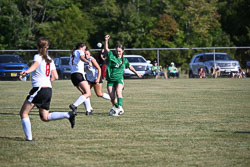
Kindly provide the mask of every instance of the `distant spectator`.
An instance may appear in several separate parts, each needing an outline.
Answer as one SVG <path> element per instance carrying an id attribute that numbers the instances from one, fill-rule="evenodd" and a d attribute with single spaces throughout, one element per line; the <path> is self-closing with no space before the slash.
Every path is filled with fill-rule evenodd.
<path id="1" fill-rule="evenodd" d="M 106 53 L 104 49 L 102 49 L 100 55 L 101 60 L 100 63 L 101 71 L 101 75 L 102 79 L 105 79 L 106 77 L 106 67 L 107 67 L 106 63 L 107 55 L 107 51 Z"/>
<path id="2" fill-rule="evenodd" d="M 154 61 L 154 63 L 152 67 L 152 70 L 153 74 L 157 80 L 160 76 L 164 76 L 165 79 L 167 79 L 167 75 L 166 72 L 163 71 L 162 66 L 158 66 L 158 65 L 157 61 Z"/>
<path id="3" fill-rule="evenodd" d="M 217 67 L 215 63 L 214 65 L 213 70 L 212 76 L 213 75 L 214 78 L 218 78 L 216 77 L 220 76 L 220 68 L 218 65 Z"/>
<path id="4" fill-rule="evenodd" d="M 178 70 L 175 66 L 174 62 L 171 62 L 171 66 L 168 67 L 168 77 L 169 79 L 172 75 L 173 78 L 179 78 L 179 74 Z"/>
<path id="5" fill-rule="evenodd" d="M 202 66 L 199 70 L 198 74 L 200 78 L 206 78 L 206 74 L 203 67 Z"/>
<path id="6" fill-rule="evenodd" d="M 240 70 L 236 73 L 236 77 L 239 78 L 245 78 L 246 76 L 246 74 L 241 70 L 243 69 L 238 69 Z"/>
<path id="7" fill-rule="evenodd" d="M 229 75 L 229 78 L 234 78 L 235 77 L 235 73 L 234 73 L 231 71 Z"/>

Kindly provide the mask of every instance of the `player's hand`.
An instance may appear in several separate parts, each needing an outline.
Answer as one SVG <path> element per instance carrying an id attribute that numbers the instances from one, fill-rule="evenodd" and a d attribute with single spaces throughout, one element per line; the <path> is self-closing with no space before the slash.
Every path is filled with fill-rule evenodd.
<path id="1" fill-rule="evenodd" d="M 20 74 L 19 79 L 22 80 L 23 80 L 23 79 L 27 74 L 27 72 L 25 71 L 24 71 L 20 72 Z"/>
<path id="2" fill-rule="evenodd" d="M 99 82 L 99 79 L 96 79 L 95 82 L 97 84 L 99 84 L 100 80 Z"/>
<path id="3" fill-rule="evenodd" d="M 24 77 L 25 75 L 26 77 L 27 73 L 26 71 L 22 71 L 21 73 L 20 71 L 20 76 Z"/>
<path id="4" fill-rule="evenodd" d="M 106 35 L 105 38 L 106 42 L 108 39 L 109 41 L 110 35 Z"/>
<path id="5" fill-rule="evenodd" d="M 88 63 L 91 68 L 93 66 L 91 61 L 88 62 Z"/>
<path id="6" fill-rule="evenodd" d="M 138 78 L 142 78 L 143 77 L 139 74 L 137 74 Z"/>

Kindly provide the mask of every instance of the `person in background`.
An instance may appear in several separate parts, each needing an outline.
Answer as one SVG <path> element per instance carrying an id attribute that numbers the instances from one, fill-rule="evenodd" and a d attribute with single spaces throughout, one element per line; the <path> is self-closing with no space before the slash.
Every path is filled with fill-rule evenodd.
<path id="1" fill-rule="evenodd" d="M 124 49 L 124 47 L 120 44 L 117 45 L 115 51 L 115 56 L 112 51 L 109 49 L 108 44 L 110 37 L 111 36 L 107 35 L 105 37 L 105 45 L 104 47 L 106 52 L 108 53 L 107 58 L 107 77 L 106 75 L 107 83 L 107 89 L 110 96 L 113 107 L 110 111 L 110 115 L 113 116 L 119 116 L 124 113 L 123 104 L 123 97 L 122 93 L 124 86 L 124 81 L 123 74 L 125 67 L 130 69 L 132 72 L 136 74 L 138 78 L 141 78 L 141 75 L 137 73 L 137 71 L 132 67 L 134 66 L 130 65 L 127 59 L 123 57 Z M 116 101 L 116 97 L 117 95 L 117 99 Z"/>
<path id="2" fill-rule="evenodd" d="M 39 113 L 41 120 L 45 122 L 62 119 L 69 119 L 72 129 L 75 124 L 75 114 L 72 112 L 49 112 L 50 105 L 52 94 L 52 86 L 51 82 L 58 79 L 58 76 L 54 62 L 47 54 L 47 50 L 49 46 L 48 40 L 46 38 L 40 37 L 37 43 L 38 53 L 34 57 L 33 63 L 29 69 L 20 73 L 21 77 L 25 77 L 28 73 L 32 73 L 32 85 L 33 87 L 29 93 L 29 94 L 24 102 L 20 111 L 20 115 L 23 129 L 27 141 L 32 141 L 33 139 L 32 135 L 31 124 L 29 116 L 29 113 L 33 108 L 35 106 L 39 109 Z"/>
<path id="3" fill-rule="evenodd" d="M 101 60 L 100 64 L 101 68 L 101 78 L 104 79 L 106 78 L 106 67 L 107 67 L 106 63 L 107 55 L 107 51 L 106 53 L 104 49 L 102 49 L 100 55 Z"/>
<path id="4" fill-rule="evenodd" d="M 171 62 L 171 66 L 168 67 L 168 78 L 172 77 L 175 78 L 179 78 L 179 74 L 178 70 L 175 66 L 174 62 Z"/>
<path id="5" fill-rule="evenodd" d="M 220 76 L 220 68 L 218 65 L 217 67 L 215 63 L 214 65 L 213 70 L 212 76 L 213 75 L 214 78 L 218 78 L 216 77 Z"/>
<path id="6" fill-rule="evenodd" d="M 203 67 L 202 66 L 199 70 L 198 74 L 200 78 L 206 78 L 206 74 Z"/>
<path id="7" fill-rule="evenodd" d="M 152 69 L 153 74 L 157 80 L 160 76 L 164 76 L 165 79 L 167 79 L 167 75 L 166 72 L 163 71 L 162 66 L 158 66 L 158 65 L 157 61 L 154 61 L 153 65 L 151 69 Z"/>

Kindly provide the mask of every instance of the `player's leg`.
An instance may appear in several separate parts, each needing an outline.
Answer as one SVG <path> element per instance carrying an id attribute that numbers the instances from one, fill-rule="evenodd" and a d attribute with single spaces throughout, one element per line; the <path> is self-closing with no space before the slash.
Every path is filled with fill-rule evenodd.
<path id="1" fill-rule="evenodd" d="M 116 102 L 115 91 L 116 86 L 114 82 L 108 82 L 107 85 L 107 89 L 109 96 L 110 96 L 112 105 L 114 106 Z"/>
<path id="2" fill-rule="evenodd" d="M 72 109 L 73 113 L 77 114 L 76 113 L 77 107 L 86 101 L 86 99 L 90 97 L 91 95 L 90 87 L 87 81 L 81 81 L 81 83 L 80 81 L 76 87 L 82 94 L 82 95 L 77 98 L 77 99 L 73 104 L 69 105 L 70 109 Z M 90 106 L 86 106 L 86 110 L 89 111 L 90 111 Z"/>
<path id="3" fill-rule="evenodd" d="M 25 100 L 22 107 L 20 111 L 20 114 L 22 125 L 24 132 L 27 141 L 32 141 L 32 135 L 31 124 L 30 120 L 29 115 L 28 115 L 30 111 L 31 111 L 34 106 L 34 104 L 29 102 L 28 100 Z"/>
<path id="4" fill-rule="evenodd" d="M 99 83 L 97 84 L 96 84 L 92 87 L 94 87 L 94 90 L 96 94 L 98 97 L 102 97 L 102 98 L 107 100 L 111 100 L 110 96 L 106 93 L 103 93 L 102 90 L 102 85 L 103 84 Z"/>
<path id="5" fill-rule="evenodd" d="M 166 79 L 168 78 L 166 72 L 163 72 L 165 80 Z"/>
<path id="6" fill-rule="evenodd" d="M 116 104 L 114 105 L 117 107 L 119 111 L 119 115 L 123 114 L 124 113 L 123 104 L 123 98 L 122 91 L 124 87 L 124 84 L 120 83 L 119 83 L 116 88 L 117 99 L 118 99 Z"/>

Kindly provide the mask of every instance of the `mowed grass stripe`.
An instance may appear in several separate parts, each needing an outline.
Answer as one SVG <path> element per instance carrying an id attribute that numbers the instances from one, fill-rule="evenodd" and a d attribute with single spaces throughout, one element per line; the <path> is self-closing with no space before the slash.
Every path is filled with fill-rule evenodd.
<path id="1" fill-rule="evenodd" d="M 78 109 L 80 114 L 76 118 L 76 126 L 72 131 L 68 120 L 55 121 L 46 123 L 40 121 L 38 110 L 34 109 L 30 115 L 35 142 L 25 142 L 19 115 L 20 108 L 31 87 L 31 82 L 0 82 L 0 90 L 1 94 L 0 101 L 1 106 L 0 115 L 1 126 L 0 131 L 0 166 L 103 166 L 204 166 L 248 166 L 250 162 L 249 156 L 250 152 L 250 79 L 208 78 L 210 79 L 139 79 L 125 80 L 124 99 L 125 114 L 120 117 L 109 117 L 108 113 L 111 106 L 110 102 L 96 97 L 93 90 L 91 100 L 95 115 L 85 117 L 83 104 Z M 69 80 L 53 82 L 53 95 L 51 105 L 51 111 L 70 111 L 68 106 L 80 95 Z M 103 86 L 103 91 L 106 92 L 106 80 Z"/>

